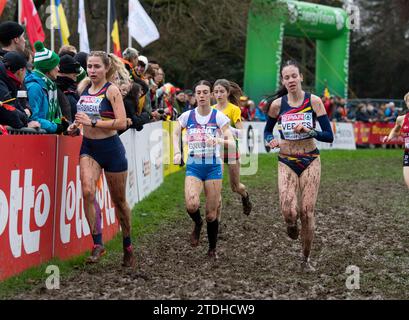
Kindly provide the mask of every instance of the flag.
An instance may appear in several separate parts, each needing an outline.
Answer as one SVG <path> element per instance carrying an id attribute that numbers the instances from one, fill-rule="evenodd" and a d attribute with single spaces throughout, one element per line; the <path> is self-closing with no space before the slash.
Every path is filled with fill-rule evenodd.
<path id="1" fill-rule="evenodd" d="M 119 57 L 122 57 L 121 50 L 119 32 L 117 17 L 116 18 L 115 0 L 111 0 L 111 19 L 110 23 L 112 42 L 113 40 L 113 53 Z"/>
<path id="2" fill-rule="evenodd" d="M 138 0 L 129 0 L 129 6 L 128 27 L 130 35 L 143 47 L 147 46 L 147 45 L 156 40 L 160 37 L 157 27 L 148 15 Z"/>
<path id="3" fill-rule="evenodd" d="M 70 34 L 68 26 L 68 24 L 62 4 L 61 0 L 52 0 L 52 1 L 54 5 L 52 9 L 53 18 L 54 26 L 55 29 L 59 29 L 60 33 L 61 41 L 62 45 L 69 45 L 69 40 Z"/>
<path id="4" fill-rule="evenodd" d="M 36 9 L 35 4 L 34 6 L 33 0 L 21 0 L 21 11 L 20 24 L 25 25 L 28 38 L 31 45 L 33 46 L 36 41 L 45 41 L 45 36 L 41 21 Z"/>
<path id="5" fill-rule="evenodd" d="M 7 0 L 0 0 L 0 16 L 1 16 L 5 7 L 7 3 Z"/>
<path id="6" fill-rule="evenodd" d="M 78 30 L 80 41 L 80 51 L 83 52 L 89 53 L 90 52 L 88 36 L 87 30 L 86 19 L 84 3 L 84 0 L 79 0 L 79 15 L 78 26 Z"/>

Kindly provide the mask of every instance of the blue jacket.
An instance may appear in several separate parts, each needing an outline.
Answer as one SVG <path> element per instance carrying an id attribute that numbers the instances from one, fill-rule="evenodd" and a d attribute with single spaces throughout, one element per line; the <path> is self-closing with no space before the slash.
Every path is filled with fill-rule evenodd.
<path id="1" fill-rule="evenodd" d="M 55 133 L 57 129 L 57 124 L 47 120 L 47 116 L 49 105 L 48 95 L 46 85 L 43 79 L 42 79 L 36 74 L 31 72 L 27 72 L 25 79 L 25 84 L 27 89 L 27 93 L 30 105 L 32 109 L 32 113 L 31 120 L 37 121 L 41 124 L 41 128 L 47 131 L 47 133 Z"/>

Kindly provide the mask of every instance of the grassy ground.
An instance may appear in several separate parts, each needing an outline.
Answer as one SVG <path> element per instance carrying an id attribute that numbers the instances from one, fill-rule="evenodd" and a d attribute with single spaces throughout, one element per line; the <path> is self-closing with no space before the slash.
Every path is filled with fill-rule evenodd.
<path id="1" fill-rule="evenodd" d="M 409 253 L 409 240 L 407 228 L 407 190 L 402 177 L 402 150 L 387 150 L 378 149 L 351 151 L 322 151 L 322 175 L 319 199 L 317 205 L 317 230 L 315 244 L 316 260 L 327 264 L 319 275 L 321 281 L 317 284 L 310 278 L 300 281 L 295 288 L 291 279 L 276 277 L 274 281 L 281 281 L 281 285 L 272 292 L 265 291 L 249 292 L 247 298 L 353 298 L 408 298 L 405 288 L 409 287 L 408 277 Z M 137 249 L 144 252 L 140 258 L 146 260 L 149 266 L 164 263 L 165 270 L 170 257 L 164 257 L 163 246 L 172 251 L 179 243 L 178 239 L 167 246 L 170 237 L 178 237 L 186 233 L 186 225 L 190 225 L 184 209 L 183 189 L 184 173 L 180 172 L 167 178 L 162 186 L 133 209 L 133 234 L 137 241 Z M 258 207 L 254 217 L 256 223 L 237 222 L 250 234 L 254 232 L 253 239 L 258 246 L 261 242 L 256 237 L 263 225 L 262 219 L 271 219 L 271 235 L 279 240 L 285 237 L 279 234 L 284 228 L 277 209 L 277 156 L 263 155 L 259 157 L 257 176 L 242 176 L 242 182 L 247 185 Z M 52 261 L 40 267 L 29 270 L 0 284 L 0 298 L 8 298 L 17 296 L 38 298 L 46 278 L 45 268 L 50 264 L 59 265 L 62 278 L 69 279 L 83 273 L 101 273 L 104 267 L 117 263 L 122 251 L 121 238 L 117 238 L 107 244 L 108 253 L 102 264 L 95 267 L 84 266 L 85 255 L 66 262 Z M 360 292 L 340 290 L 345 280 L 345 266 L 358 264 L 362 271 Z M 232 194 L 225 179 L 223 193 L 223 206 L 227 212 L 226 221 L 231 213 L 240 209 L 237 197 Z M 226 280 L 227 290 L 219 292 L 220 296 L 198 295 L 193 297 L 202 298 L 236 298 L 238 293 L 233 290 L 234 286 Z M 248 286 L 262 286 L 273 281 L 272 270 L 265 275 L 258 273 Z M 167 297 L 156 292 L 147 297 L 135 290 L 135 298 L 146 298 Z M 233 240 L 245 236 L 235 230 L 228 237 Z M 158 278 L 159 283 L 170 281 L 165 273 Z M 241 272 L 239 264 L 232 260 L 233 271 Z M 175 297 L 181 298 L 191 297 L 186 290 Z M 289 244 L 285 240 L 280 252 L 285 251 Z M 240 249 L 231 240 L 232 252 Z M 251 261 L 251 253 L 247 249 L 240 254 L 247 254 Z M 274 207 L 273 217 L 268 207 Z M 231 291 L 236 295 L 226 296 Z M 67 296 L 76 298 L 75 293 Z M 283 266 L 289 262 L 283 259 Z M 37 288 L 35 293 L 31 294 L 33 288 Z M 172 230 L 180 226 L 180 230 Z M 255 263 L 261 263 L 255 258 Z M 155 287 L 153 282 L 149 287 Z"/>

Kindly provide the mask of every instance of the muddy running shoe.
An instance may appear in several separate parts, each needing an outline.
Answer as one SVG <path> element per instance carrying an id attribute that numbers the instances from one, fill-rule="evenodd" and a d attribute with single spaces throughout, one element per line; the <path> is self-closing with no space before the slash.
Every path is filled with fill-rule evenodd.
<path id="1" fill-rule="evenodd" d="M 307 258 L 303 257 L 301 263 L 301 270 L 304 272 L 315 272 L 316 270 L 312 265 L 309 258 Z"/>
<path id="2" fill-rule="evenodd" d="M 252 204 L 249 198 L 249 195 L 247 191 L 247 195 L 246 197 L 242 197 L 243 213 L 248 216 L 251 213 L 252 209 Z"/>
<path id="3" fill-rule="evenodd" d="M 190 236 L 190 240 L 192 247 L 197 247 L 199 244 L 200 234 L 203 223 L 203 220 L 200 220 L 202 221 L 198 224 L 195 223 L 194 228 Z"/>
<path id="4" fill-rule="evenodd" d="M 292 225 L 287 225 L 287 233 L 290 238 L 297 241 L 299 234 L 298 224 L 296 223 L 297 224 L 290 226 Z"/>
<path id="5" fill-rule="evenodd" d="M 210 259 L 214 259 L 216 260 L 218 259 L 218 255 L 217 254 L 216 249 L 209 249 L 207 255 Z"/>
<path id="6" fill-rule="evenodd" d="M 86 262 L 90 264 L 99 262 L 100 258 L 107 253 L 103 245 L 94 245 L 90 256 L 87 258 Z"/>
<path id="7" fill-rule="evenodd" d="M 123 249 L 124 253 L 122 266 L 125 267 L 129 267 L 134 268 L 136 265 L 136 259 L 135 255 L 133 251 L 133 247 L 131 246 L 128 247 Z"/>

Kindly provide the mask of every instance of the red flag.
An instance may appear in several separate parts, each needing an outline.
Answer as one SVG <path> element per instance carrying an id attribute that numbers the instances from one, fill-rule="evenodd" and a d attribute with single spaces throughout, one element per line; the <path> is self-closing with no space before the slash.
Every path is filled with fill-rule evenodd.
<path id="1" fill-rule="evenodd" d="M 41 21 L 36 9 L 35 4 L 34 6 L 33 0 L 22 0 L 21 3 L 22 6 L 21 11 L 20 23 L 25 25 L 28 38 L 32 46 L 33 46 L 36 41 L 45 41 L 45 36 Z"/>
<path id="2" fill-rule="evenodd" d="M 0 16 L 1 16 L 5 7 L 7 3 L 7 0 L 0 0 Z"/>

